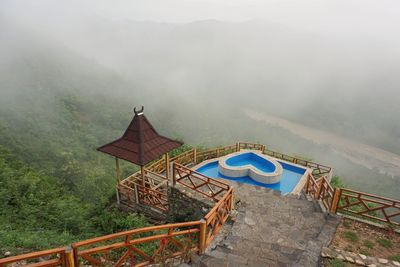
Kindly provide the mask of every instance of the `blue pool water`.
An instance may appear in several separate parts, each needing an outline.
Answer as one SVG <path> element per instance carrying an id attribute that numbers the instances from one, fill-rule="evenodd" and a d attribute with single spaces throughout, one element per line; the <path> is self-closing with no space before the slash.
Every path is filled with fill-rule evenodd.
<path id="1" fill-rule="evenodd" d="M 244 153 L 230 158 L 226 160 L 226 164 L 232 166 L 238 166 L 251 165 L 262 171 L 267 172 L 274 172 L 276 168 L 274 164 L 271 162 L 261 157 L 254 153 L 250 152 L 248 153 Z"/>
<path id="2" fill-rule="evenodd" d="M 212 178 L 220 178 L 230 180 L 232 180 L 236 182 L 243 183 L 260 186 L 277 190 L 281 191 L 282 196 L 287 193 L 292 192 L 302 176 L 304 175 L 306 169 L 301 168 L 278 161 L 279 164 L 283 167 L 283 171 L 280 182 L 273 184 L 266 184 L 255 181 L 248 176 L 236 178 L 227 177 L 219 173 L 218 168 L 218 161 L 214 161 L 206 164 L 195 170 L 201 173 Z"/>

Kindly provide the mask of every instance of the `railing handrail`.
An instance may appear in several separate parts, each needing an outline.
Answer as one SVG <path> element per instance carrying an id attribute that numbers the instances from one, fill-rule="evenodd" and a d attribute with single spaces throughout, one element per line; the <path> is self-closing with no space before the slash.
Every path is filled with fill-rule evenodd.
<path id="1" fill-rule="evenodd" d="M 321 168 L 332 169 L 331 167 L 321 164 L 317 163 L 304 159 L 298 158 L 294 156 L 292 156 L 279 152 L 268 149 L 265 149 L 265 151 L 271 152 L 275 154 L 280 154 L 280 155 L 294 159 L 305 162 L 307 166 L 308 165 L 311 165 L 309 164 L 316 166 L 317 168 Z"/>
<path id="2" fill-rule="evenodd" d="M 189 155 L 189 154 L 194 152 L 195 148 L 193 148 L 184 152 L 182 152 L 182 153 L 170 158 L 170 162 L 174 162 L 176 159 L 185 157 L 185 156 Z"/>
<path id="3" fill-rule="evenodd" d="M 200 221 L 192 221 L 188 222 L 178 223 L 152 226 L 140 228 L 135 229 L 116 233 L 103 236 L 76 242 L 72 244 L 72 247 L 75 248 L 85 246 L 92 244 L 109 240 L 121 237 L 128 235 L 137 234 L 143 233 L 151 231 L 155 231 L 160 230 L 172 228 L 187 227 L 191 226 L 200 225 Z"/>
<path id="4" fill-rule="evenodd" d="M 346 188 L 341 188 L 341 189 L 343 193 L 346 192 L 360 194 L 368 197 L 375 198 L 382 200 L 391 202 L 398 203 L 400 204 L 400 200 L 397 200 L 385 197 L 379 196 L 372 194 L 363 192 L 350 189 Z"/>
<path id="5" fill-rule="evenodd" d="M 43 257 L 56 254 L 60 254 L 60 259 L 58 260 L 62 261 L 63 254 L 65 254 L 66 247 L 60 247 L 56 248 L 45 250 L 33 252 L 28 253 L 4 258 L 0 258 L 0 266 L 3 264 L 7 264 L 23 260 L 25 260 Z"/>
<path id="6" fill-rule="evenodd" d="M 229 184 L 222 182 L 216 179 L 212 178 L 194 170 L 188 168 L 176 162 L 172 163 L 182 170 L 190 172 L 190 174 L 195 174 L 201 177 L 196 177 L 205 182 L 207 181 L 211 181 L 217 186 L 224 186 L 224 189 L 229 190 L 230 186 Z"/>
<path id="7" fill-rule="evenodd" d="M 228 191 L 225 194 L 214 206 L 205 216 L 204 218 L 208 223 L 208 220 L 218 208 L 226 199 L 231 194 L 233 190 L 233 189 L 231 186 Z"/>

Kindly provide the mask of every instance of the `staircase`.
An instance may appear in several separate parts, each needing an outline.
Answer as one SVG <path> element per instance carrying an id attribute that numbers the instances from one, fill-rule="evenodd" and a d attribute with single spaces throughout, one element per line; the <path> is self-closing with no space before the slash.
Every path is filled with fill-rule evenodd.
<path id="1" fill-rule="evenodd" d="M 201 267 L 244 266 L 319 266 L 321 248 L 328 245 L 334 234 L 339 221 L 337 216 L 324 213 L 316 202 L 307 200 L 304 196 L 287 195 L 283 197 L 276 191 L 270 189 L 237 183 L 231 183 L 235 187 L 236 209 L 233 213 L 231 221 L 225 224 L 222 230 L 204 255 L 194 258 L 191 265 Z"/>

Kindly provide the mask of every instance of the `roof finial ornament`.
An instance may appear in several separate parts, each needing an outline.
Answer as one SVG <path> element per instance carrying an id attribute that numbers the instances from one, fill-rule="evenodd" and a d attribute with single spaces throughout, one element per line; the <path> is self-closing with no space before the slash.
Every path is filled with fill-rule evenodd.
<path id="1" fill-rule="evenodd" d="M 138 110 L 137 112 L 136 107 L 134 107 L 134 111 L 135 115 L 142 115 L 144 110 L 144 105 L 143 107 L 142 105 L 141 110 Z"/>

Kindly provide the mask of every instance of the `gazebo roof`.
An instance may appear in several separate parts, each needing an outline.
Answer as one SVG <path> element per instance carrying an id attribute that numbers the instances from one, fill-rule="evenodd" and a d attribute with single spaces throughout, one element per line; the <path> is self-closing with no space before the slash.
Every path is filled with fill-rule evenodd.
<path id="1" fill-rule="evenodd" d="M 110 143 L 100 147 L 96 150 L 106 153 L 133 163 L 142 166 L 146 165 L 147 163 L 176 148 L 181 146 L 184 143 L 159 135 L 151 124 L 143 114 L 144 107 L 138 111 L 134 108 L 135 115 L 122 137 Z"/>

